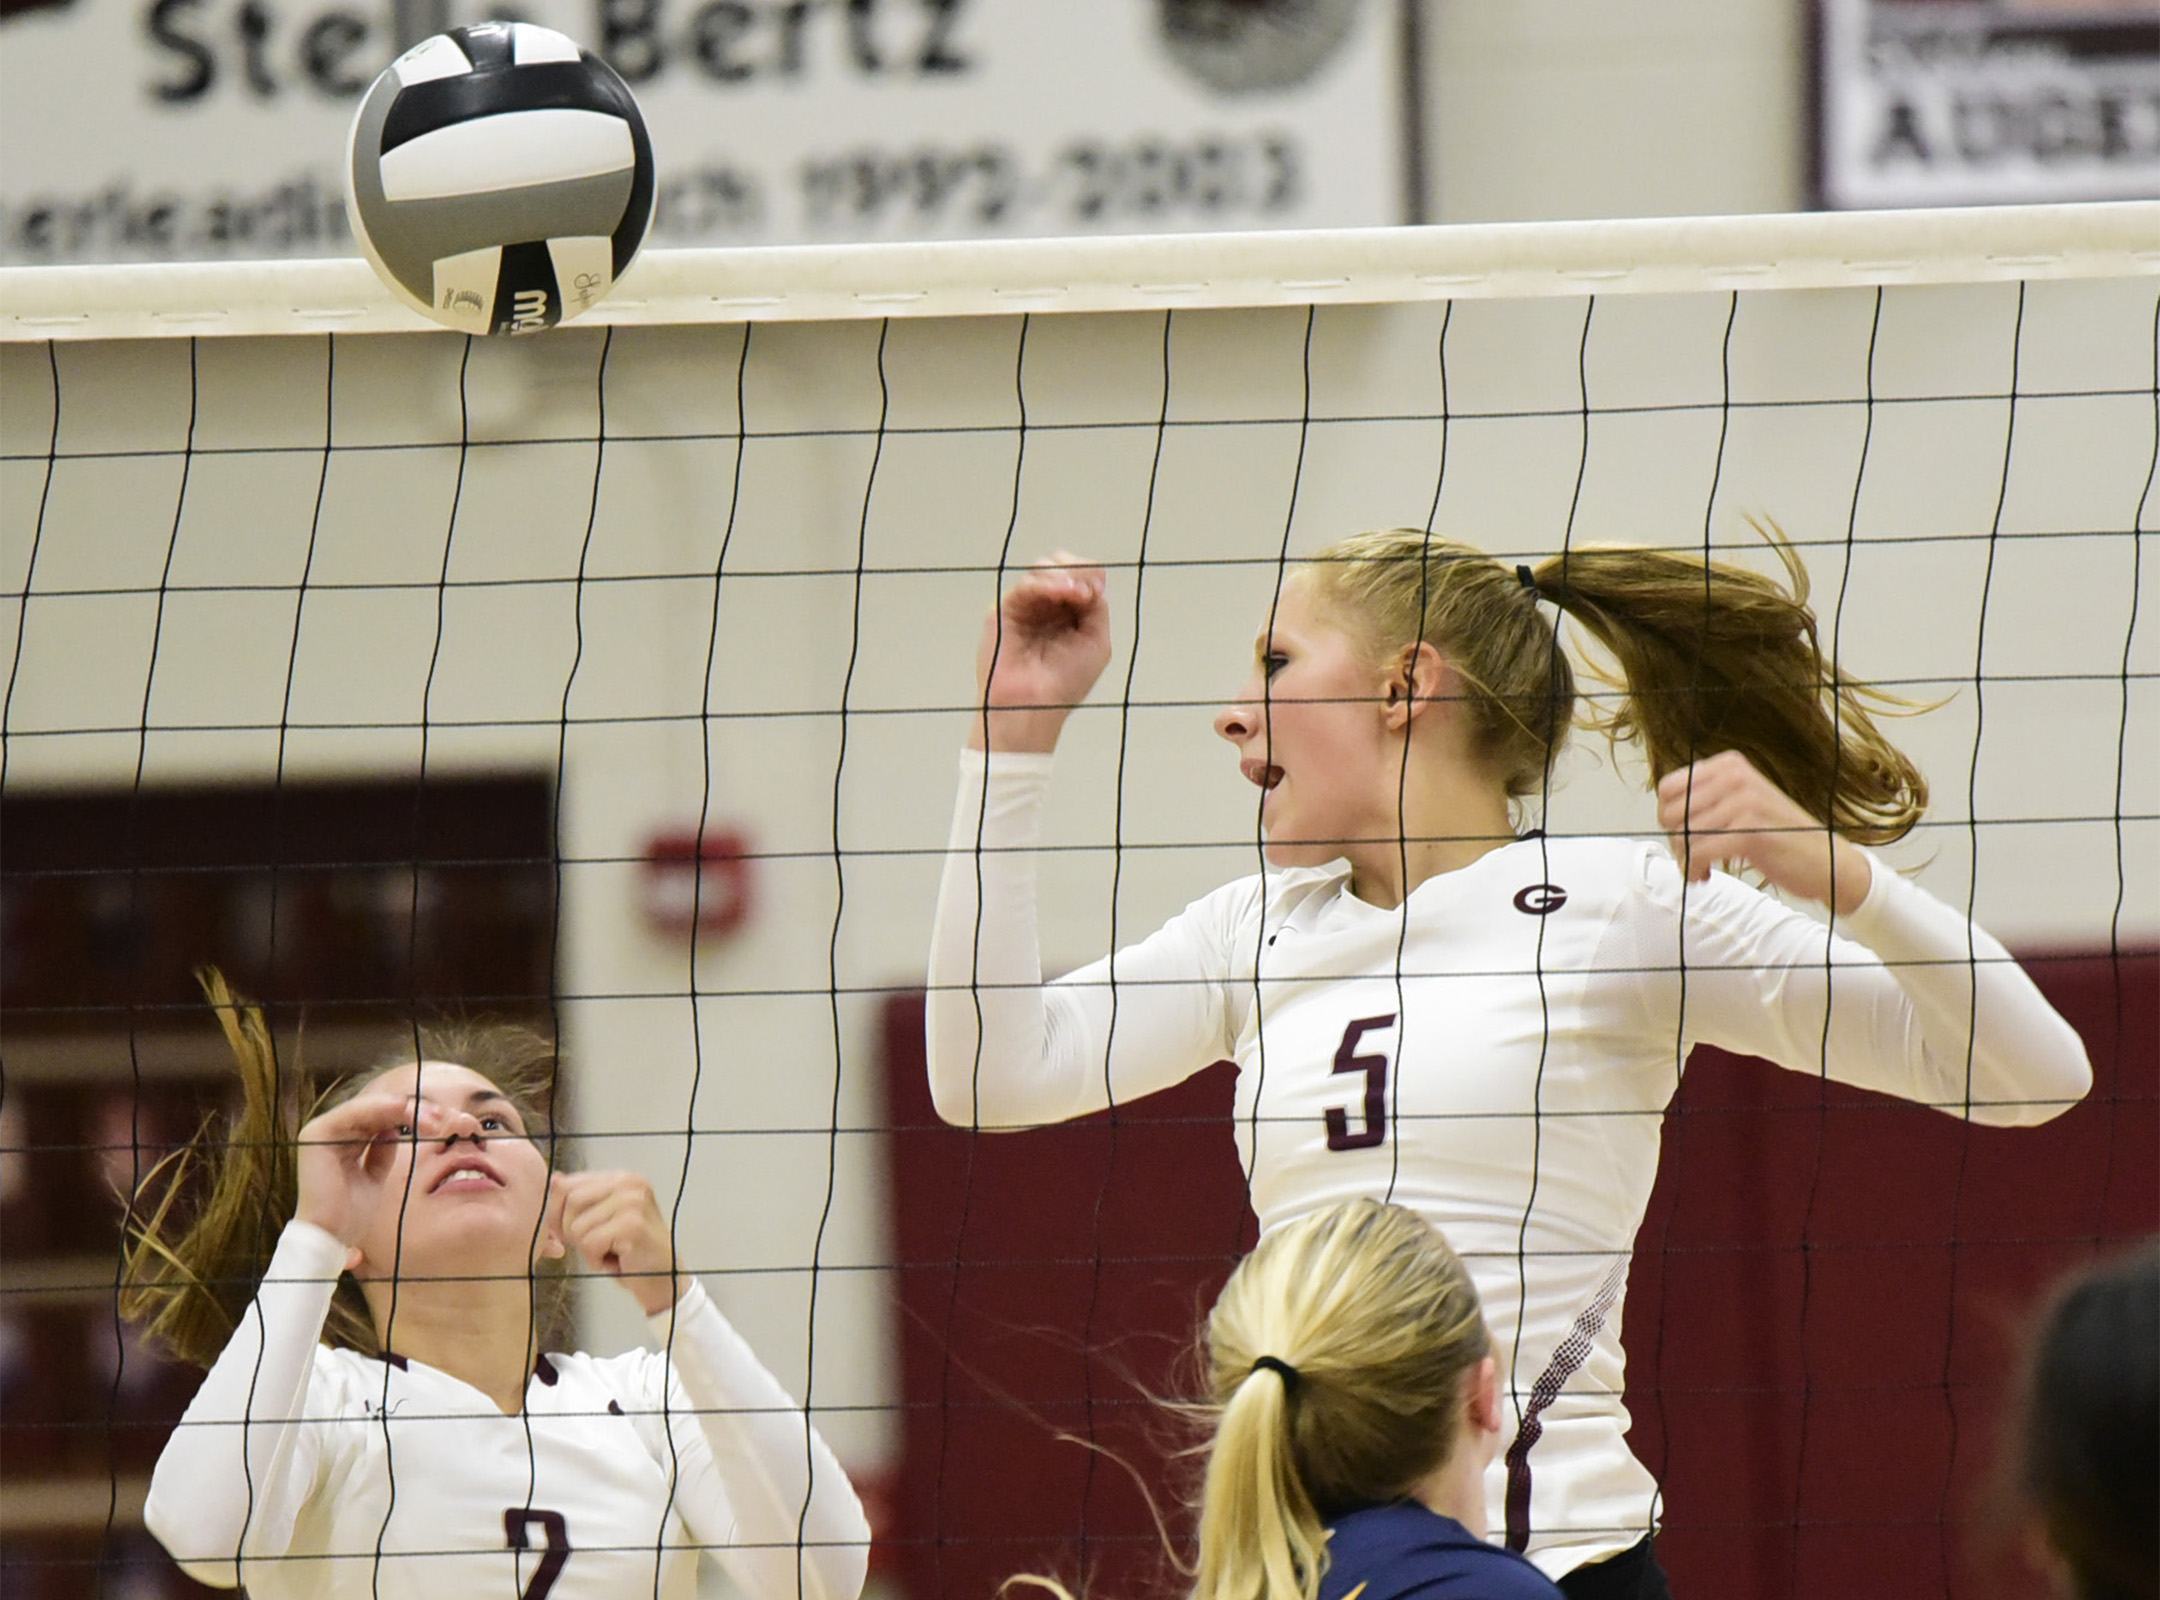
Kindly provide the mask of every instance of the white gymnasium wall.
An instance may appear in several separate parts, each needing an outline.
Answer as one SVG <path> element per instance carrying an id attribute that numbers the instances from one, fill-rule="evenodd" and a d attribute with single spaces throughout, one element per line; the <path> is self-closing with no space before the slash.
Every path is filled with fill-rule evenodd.
<path id="1" fill-rule="evenodd" d="M 783 1378 L 800 1391 L 811 1369 L 810 1262 L 816 1260 L 815 1389 L 843 1455 L 863 1466 L 888 1458 L 891 1396 L 874 1026 L 877 991 L 919 981 L 978 628 L 1007 531 L 1017 561 L 1060 546 L 1135 563 L 1154 474 L 1144 582 L 1122 565 L 1111 582 L 1119 650 L 1094 705 L 1074 719 L 1050 811 L 1045 878 L 1048 959 L 1076 964 L 1254 862 L 1252 793 L 1207 728 L 1214 705 L 1241 680 L 1285 536 L 1294 553 L 1351 528 L 1425 521 L 1439 483 L 1438 524 L 1505 553 L 1583 540 L 1714 541 L 1761 559 L 1744 516 L 1769 514 L 1809 548 L 1820 604 L 1854 666 L 1949 701 L 1900 733 L 1936 781 L 1935 825 L 1895 854 L 2021 945 L 2104 944 L 2126 868 L 2125 933 L 2160 934 L 2160 784 L 2147 731 L 2160 723 L 2153 562 L 2138 571 L 2134 519 L 2155 528 L 2152 282 L 2034 284 L 2015 346 L 2016 286 L 1886 290 L 1876 345 L 1873 427 L 1859 493 L 1872 291 L 1743 295 L 1730 327 L 1731 412 L 1718 409 L 1729 301 L 1718 296 L 1606 298 L 1590 314 L 1588 456 L 1579 411 L 1585 301 L 1459 301 L 1438 361 L 1446 305 L 1324 308 L 1311 325 L 1301 309 L 1177 313 L 1170 324 L 1166 431 L 1162 316 L 1054 317 L 1019 319 L 759 325 L 715 327 L 616 329 L 605 369 L 606 446 L 594 495 L 603 330 L 473 345 L 462 487 L 457 338 L 381 335 L 322 339 L 200 341 L 190 461 L 189 343 L 59 345 L 58 464 L 46 346 L 1 346 L 0 652 L 19 657 L 6 716 L 11 787 L 144 780 L 271 775 L 291 660 L 288 773 L 404 772 L 427 770 L 562 766 L 565 1020 L 589 1162 L 634 1164 L 682 1199 L 682 1247 Z M 633 857 L 649 832 L 708 810 L 768 851 L 752 926 L 696 958 L 639 921 Z M 1552 811 L 1555 827 L 1643 828 L 1647 800 L 1584 746 Z M 603 1293 L 589 1303 L 595 1343 L 635 1337 L 626 1301 Z M 307 568 L 326 424 L 337 442 Z M 2115 796 L 2127 640 L 2130 758 Z M 2022 398 L 2005 478 L 2013 348 Z M 1107 847 L 1122 800 L 1123 870 Z"/>
<path id="2" fill-rule="evenodd" d="M 1810 133 L 1808 0 L 1427 0 L 1423 12 L 1428 192 L 1432 221 L 1456 222 L 1784 211 L 1807 205 Z"/>

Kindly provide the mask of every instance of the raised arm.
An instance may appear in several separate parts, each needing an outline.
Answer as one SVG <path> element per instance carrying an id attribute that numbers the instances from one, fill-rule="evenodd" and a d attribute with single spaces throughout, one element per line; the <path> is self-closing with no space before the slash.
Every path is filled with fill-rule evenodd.
<path id="1" fill-rule="evenodd" d="M 855 1600 L 866 1579 L 870 1531 L 861 1503 L 839 1463 L 800 1405 L 769 1372 L 694 1280 L 671 1311 L 653 1319 L 654 1334 L 669 1351 L 676 1381 L 668 1406 L 680 1474 L 676 1504 L 696 1537 L 714 1550 L 738 1587 L 753 1600 Z"/>
<path id="2" fill-rule="evenodd" d="M 1098 962 L 1046 987 L 1040 958 L 1034 853 L 1052 753 L 1067 715 L 1091 690 L 1109 658 L 1111 645 L 1102 569 L 1061 551 L 1032 568 L 1009 588 L 985 623 L 978 651 L 979 711 L 971 721 L 940 890 L 929 967 L 926 1026 L 930 1090 L 941 1117 L 959 1126 L 1027 1127 L 1087 1114 L 1177 1082 L 1225 1053 L 1222 998 L 1203 933 L 1189 914 L 1114 960 Z"/>
<path id="3" fill-rule="evenodd" d="M 307 1402 L 321 1333 L 340 1273 L 360 1259 L 357 1245 L 385 1200 L 398 1141 L 417 1113 L 413 1098 L 386 1090 L 369 1090 L 313 1119 L 299 1132 L 297 1216 L 285 1228 L 255 1297 L 157 1461 L 145 1521 L 181 1565 L 203 1582 L 230 1587 L 245 1581 L 245 1561 L 280 1555 L 288 1549 L 300 1511 L 316 1487 L 320 1435 L 308 1423 Z"/>
<path id="4" fill-rule="evenodd" d="M 317 1436 L 306 1424 L 308 1392 L 320 1335 L 348 1249 L 334 1235 L 298 1219 L 286 1226 L 254 1300 L 201 1385 L 156 1463 L 144 1513 L 146 1525 L 191 1577 L 216 1587 L 236 1587 L 248 1578 L 247 1561 L 277 1558 L 288 1550 L 298 1516 L 316 1486 Z"/>
<path id="5" fill-rule="evenodd" d="M 926 1012 L 929 1083 L 938 1114 L 953 1125 L 1004 1128 L 1033 1126 L 1085 1115 L 1170 1086 L 1231 1052 L 1230 1005 L 1221 932 L 1258 886 L 1236 884 L 1199 901 L 1150 937 L 1052 983 L 1044 984 L 1039 951 L 1034 850 L 1051 759 L 1041 756 L 985 756 L 965 751 L 933 935 Z"/>
<path id="6" fill-rule="evenodd" d="M 629 1171 L 594 1171 L 556 1177 L 554 1187 L 566 1240 L 592 1267 L 615 1278 L 646 1312 L 665 1354 L 645 1363 L 639 1422 L 657 1459 L 680 1469 L 674 1503 L 700 1544 L 713 1549 L 751 1600 L 854 1600 L 866 1577 L 869 1529 L 854 1488 L 805 1414 L 713 1304 L 701 1285 L 678 1269 L 668 1224 L 646 1179 Z M 669 1431 L 658 1433 L 656 1419 L 665 1414 Z"/>
<path id="7" fill-rule="evenodd" d="M 1684 892 L 1676 880 L 1666 890 L 1685 909 L 1681 957 L 1690 970 L 1684 1027 L 1690 1036 L 1996 1126 L 2045 1122 L 2082 1098 L 2091 1086 L 2091 1069 L 2082 1041 L 1995 938 L 1866 852 L 1823 833 L 1738 756 L 1725 756 L 1673 775 L 1659 789 L 1666 825 L 1688 824 L 1674 842 L 1685 876 L 1702 886 Z M 1712 860 L 1743 860 L 1780 887 L 1831 904 L 1838 915 L 1835 934 L 1727 878 L 1710 879 Z"/>

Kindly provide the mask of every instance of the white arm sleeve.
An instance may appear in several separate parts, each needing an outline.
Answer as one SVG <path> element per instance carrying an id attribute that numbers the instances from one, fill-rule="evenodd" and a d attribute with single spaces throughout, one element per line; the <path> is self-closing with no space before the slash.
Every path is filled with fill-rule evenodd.
<path id="1" fill-rule="evenodd" d="M 654 1365 L 673 1372 L 668 1404 L 678 1469 L 677 1508 L 700 1543 L 714 1550 L 736 1584 L 753 1600 L 855 1600 L 866 1579 L 870 1530 L 857 1494 L 833 1454 L 796 1402 L 768 1371 L 695 1280 L 672 1309 L 651 1321 L 671 1360 Z"/>
<path id="2" fill-rule="evenodd" d="M 1872 882 L 1863 904 L 1831 930 L 1722 873 L 1699 885 L 1684 885 L 1670 857 L 1649 852 L 1653 894 L 1685 907 L 1682 925 L 1686 1037 L 1923 1104 L 1991 1126 L 2045 1122 L 2082 1098 L 2091 1085 L 2091 1070 L 2082 1041 L 1995 938 L 1870 854 Z"/>
<path id="3" fill-rule="evenodd" d="M 320 1335 L 347 1251 L 333 1235 L 310 1224 L 294 1220 L 285 1227 L 255 1298 L 194 1397 L 156 1463 L 144 1515 L 146 1524 L 189 1576 L 217 1587 L 234 1587 L 246 1580 L 245 1561 L 286 1554 L 298 1516 L 317 1486 L 319 1438 L 307 1420 L 307 1401 Z"/>
<path id="4" fill-rule="evenodd" d="M 1045 986 L 1039 948 L 1034 857 L 1051 757 L 966 752 L 942 877 L 929 966 L 926 1024 L 930 1090 L 939 1114 L 950 1124 L 988 1128 L 1028 1127 L 1083 1116 L 1170 1086 L 1231 1053 L 1226 932 L 1258 890 L 1251 883 L 1232 886 L 1200 901 L 1145 940 Z"/>

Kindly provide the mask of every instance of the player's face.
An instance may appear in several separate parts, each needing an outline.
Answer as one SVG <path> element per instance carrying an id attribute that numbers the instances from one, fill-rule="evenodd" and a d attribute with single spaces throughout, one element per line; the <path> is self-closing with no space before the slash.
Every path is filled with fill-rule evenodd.
<path id="1" fill-rule="evenodd" d="M 384 1201 L 362 1243 L 364 1276 L 416 1278 L 494 1272 L 524 1273 L 538 1247 L 552 1251 L 552 1218 L 548 1217 L 549 1171 L 546 1157 L 528 1137 L 520 1111 L 487 1077 L 455 1063 L 429 1061 L 381 1073 L 369 1086 L 371 1091 L 410 1095 L 413 1117 L 395 1148 Z"/>
<path id="2" fill-rule="evenodd" d="M 1269 860 L 1279 866 L 1315 865 L 1355 851 L 1357 844 L 1395 839 L 1401 774 L 1399 753 L 1390 756 L 1384 711 L 1386 680 L 1330 608 L 1303 580 L 1293 579 L 1283 589 L 1273 617 L 1256 640 L 1254 674 L 1215 719 L 1216 732 L 1237 748 L 1242 773 L 1261 790 L 1260 815 Z"/>

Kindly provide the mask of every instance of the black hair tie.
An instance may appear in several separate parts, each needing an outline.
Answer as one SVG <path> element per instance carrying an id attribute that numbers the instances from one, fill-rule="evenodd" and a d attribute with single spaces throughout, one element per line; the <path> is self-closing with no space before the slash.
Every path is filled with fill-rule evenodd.
<path id="1" fill-rule="evenodd" d="M 1255 1359 L 1250 1371 L 1256 1371 L 1265 1368 L 1278 1374 L 1288 1395 L 1295 1396 L 1301 1383 L 1301 1375 L 1294 1366 L 1271 1355 L 1263 1355 Z"/>
<path id="2" fill-rule="evenodd" d="M 1528 564 L 1516 564 L 1515 574 L 1521 586 L 1534 597 L 1540 597 L 1540 590 L 1531 568 Z"/>

